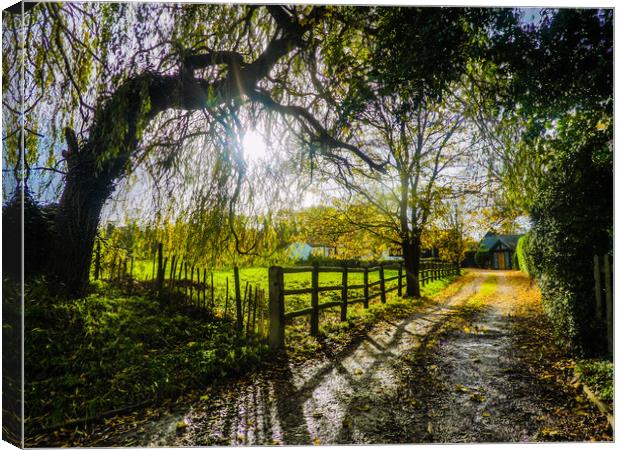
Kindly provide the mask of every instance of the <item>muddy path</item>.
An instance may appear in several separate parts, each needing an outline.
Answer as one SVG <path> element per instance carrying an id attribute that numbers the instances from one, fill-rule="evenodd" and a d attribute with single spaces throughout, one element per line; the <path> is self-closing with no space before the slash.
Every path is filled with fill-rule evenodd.
<path id="1" fill-rule="evenodd" d="M 524 359 L 517 318 L 523 315 L 521 297 L 531 294 L 514 272 L 475 271 L 468 274 L 457 293 L 443 297 L 404 320 L 381 323 L 337 355 L 317 357 L 302 363 L 286 361 L 257 372 L 248 377 L 208 391 L 198 400 L 177 403 L 153 416 L 140 418 L 139 414 L 127 419 L 130 425 L 114 429 L 104 425 L 87 431 L 87 436 L 77 436 L 73 444 L 81 446 L 171 446 L 309 444 L 366 444 L 432 442 L 522 442 L 551 439 L 584 440 L 602 435 L 605 429 L 593 410 L 588 409 L 585 414 L 574 414 L 570 393 L 558 392 L 557 386 L 543 383 Z M 567 429 L 578 426 L 595 431 L 572 434 L 557 432 L 557 420 L 563 420 Z"/>

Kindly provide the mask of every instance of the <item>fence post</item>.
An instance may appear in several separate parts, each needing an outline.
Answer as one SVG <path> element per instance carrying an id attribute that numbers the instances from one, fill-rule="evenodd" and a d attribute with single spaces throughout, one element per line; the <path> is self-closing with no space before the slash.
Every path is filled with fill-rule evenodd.
<path id="1" fill-rule="evenodd" d="M 160 296 L 163 285 L 163 244 L 158 242 L 157 257 L 157 283 L 156 285 Z"/>
<path id="2" fill-rule="evenodd" d="M 264 338 L 264 291 L 262 288 L 260 292 L 261 292 L 259 305 L 259 314 L 258 333 L 262 341 Z"/>
<path id="3" fill-rule="evenodd" d="M 252 314 L 252 321 L 251 330 L 253 334 L 256 333 L 256 317 L 257 307 L 259 300 L 259 291 L 258 286 L 255 286 L 254 297 L 253 309 Z"/>
<path id="4" fill-rule="evenodd" d="M 253 289 L 251 284 L 249 287 L 249 295 L 247 301 L 247 313 L 246 332 L 246 336 L 249 336 L 250 332 L 251 323 L 252 301 L 252 295 Z"/>
<path id="5" fill-rule="evenodd" d="M 101 267 L 101 247 L 100 242 L 98 239 L 97 242 L 95 256 L 95 257 L 94 279 L 97 280 L 99 279 Z"/>
<path id="6" fill-rule="evenodd" d="M 312 275 L 312 283 L 311 304 L 312 310 L 310 318 L 310 331 L 312 336 L 318 336 L 319 332 L 319 308 L 318 310 L 319 302 L 319 269 L 318 262 L 315 261 L 313 264 Z"/>
<path id="7" fill-rule="evenodd" d="M 215 311 L 214 292 L 214 275 L 212 270 L 211 272 L 211 297 L 211 307 L 213 311 Z M 204 269 L 204 278 L 206 284 L 206 269 Z M 206 305 L 206 300 L 205 303 Z"/>
<path id="8" fill-rule="evenodd" d="M 364 269 L 364 301 L 363 305 L 365 309 L 369 309 L 369 276 L 368 269 L 366 266 Z"/>
<path id="9" fill-rule="evenodd" d="M 193 264 L 190 271 L 189 291 L 189 298 L 190 304 L 196 304 L 193 301 L 194 279 L 194 275 L 195 267 Z"/>
<path id="10" fill-rule="evenodd" d="M 174 285 L 175 271 L 177 262 L 176 259 L 176 255 L 173 254 L 171 262 L 170 273 L 170 277 L 168 286 L 171 291 Z"/>
<path id="11" fill-rule="evenodd" d="M 403 263 L 401 262 L 403 261 L 399 262 L 398 277 L 398 296 L 401 297 L 402 297 L 402 289 L 403 285 L 402 281 Z"/>
<path id="12" fill-rule="evenodd" d="M 347 315 L 347 308 L 348 286 L 348 269 L 346 261 L 343 266 L 342 279 L 342 286 L 341 299 L 342 303 L 341 310 L 341 320 L 342 322 L 346 321 Z"/>
<path id="13" fill-rule="evenodd" d="M 598 255 L 594 255 L 594 279 L 595 283 L 594 287 L 595 295 L 595 314 L 597 319 L 600 320 L 602 319 L 602 312 L 601 277 L 601 269 Z"/>
<path id="14" fill-rule="evenodd" d="M 242 331 L 243 325 L 243 321 L 241 305 L 241 297 L 239 271 L 238 267 L 234 266 L 233 270 L 234 270 L 235 295 L 236 309 L 236 313 L 237 327 L 238 331 Z"/>
<path id="15" fill-rule="evenodd" d="M 384 267 L 382 263 L 380 266 L 380 281 L 381 297 L 381 301 L 382 303 L 386 303 L 385 281 L 384 271 Z"/>
<path id="16" fill-rule="evenodd" d="M 284 309 L 283 286 L 283 272 L 281 267 L 271 266 L 268 274 L 269 282 L 269 345 L 272 350 L 278 350 L 284 347 Z M 240 293 L 237 288 L 238 293 L 237 298 L 238 298 L 237 307 L 238 312 L 240 312 Z M 238 272 L 236 271 L 236 278 L 238 278 Z M 236 286 L 240 285 L 236 282 Z"/>
<path id="17" fill-rule="evenodd" d="M 187 272 L 188 264 L 186 261 L 184 264 L 184 275 L 185 293 L 185 297 L 187 297 L 188 293 L 188 283 Z M 186 301 L 187 299 L 183 300 Z"/>
<path id="18" fill-rule="evenodd" d="M 224 318 L 227 318 L 227 313 L 229 297 L 229 280 L 227 275 L 226 280 L 226 294 L 225 303 L 224 314 Z"/>
<path id="19" fill-rule="evenodd" d="M 604 257 L 605 292 L 606 302 L 606 321 L 607 341 L 608 351 L 613 355 L 613 306 L 612 302 L 613 298 L 612 293 L 612 273 L 610 261 L 610 254 L 606 254 Z"/>

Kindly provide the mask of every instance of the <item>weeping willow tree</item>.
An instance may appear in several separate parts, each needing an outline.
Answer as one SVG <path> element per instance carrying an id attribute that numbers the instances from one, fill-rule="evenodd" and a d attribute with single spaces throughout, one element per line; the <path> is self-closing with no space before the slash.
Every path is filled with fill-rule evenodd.
<path id="1" fill-rule="evenodd" d="M 349 158 L 359 159 L 377 170 L 381 167 L 354 146 L 341 140 L 320 97 L 307 81 L 321 42 L 337 19 L 327 8 L 310 6 L 255 6 L 144 4 L 40 3 L 26 13 L 23 21 L 4 15 L 5 29 L 24 34 L 25 97 L 24 108 L 26 165 L 33 171 L 38 171 L 36 184 L 37 198 L 51 206 L 50 246 L 45 271 L 57 292 L 74 298 L 86 293 L 92 251 L 103 208 L 120 184 L 140 168 L 159 184 L 167 175 L 182 172 L 190 164 L 201 171 L 200 180 L 212 180 L 193 190 L 168 191 L 168 196 L 199 207 L 189 216 L 199 222 L 207 209 L 225 212 L 230 223 L 232 205 L 238 204 L 246 169 L 233 143 L 235 130 L 246 126 L 238 120 L 268 121 L 270 129 L 285 129 L 296 135 L 303 148 L 346 164 Z M 13 58 L 6 58 L 5 80 L 22 66 Z M 205 162 L 199 154 L 218 152 L 219 157 Z M 4 136 L 7 146 L 16 146 L 16 136 Z"/>

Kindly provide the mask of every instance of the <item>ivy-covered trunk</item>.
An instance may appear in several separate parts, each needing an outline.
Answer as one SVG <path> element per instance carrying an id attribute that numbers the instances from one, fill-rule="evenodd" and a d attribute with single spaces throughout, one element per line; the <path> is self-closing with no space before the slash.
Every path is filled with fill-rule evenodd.
<path id="1" fill-rule="evenodd" d="M 135 78 L 122 85 L 97 114 L 88 141 L 80 145 L 71 129 L 65 128 L 67 172 L 64 189 L 56 212 L 52 230 L 54 238 L 47 271 L 50 278 L 50 289 L 57 294 L 70 298 L 79 298 L 87 293 L 92 254 L 101 213 L 105 203 L 112 193 L 116 183 L 124 174 L 131 156 L 134 152 L 143 129 L 160 109 L 152 107 L 152 87 L 148 76 Z"/>

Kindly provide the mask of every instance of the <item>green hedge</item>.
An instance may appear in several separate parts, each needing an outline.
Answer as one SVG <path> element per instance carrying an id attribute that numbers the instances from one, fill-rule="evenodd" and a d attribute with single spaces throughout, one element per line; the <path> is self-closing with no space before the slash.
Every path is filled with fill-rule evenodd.
<path id="1" fill-rule="evenodd" d="M 533 226 L 525 249 L 528 270 L 536 276 L 543 295 L 543 305 L 563 343 L 577 354 L 596 355 L 605 351 L 603 325 L 595 320 L 593 265 L 593 256 L 610 252 L 613 247 L 613 170 L 610 132 L 599 132 L 596 127 L 596 117 L 575 117 L 568 123 L 562 124 L 557 142 L 552 143 L 556 156 L 534 199 L 531 215 Z"/>
<path id="2" fill-rule="evenodd" d="M 515 253 L 518 265 L 518 269 L 526 274 L 530 276 L 534 276 L 534 273 L 532 273 L 531 263 L 528 261 L 529 255 L 528 256 L 529 248 L 530 236 L 529 233 L 523 236 L 518 240 Z"/>

